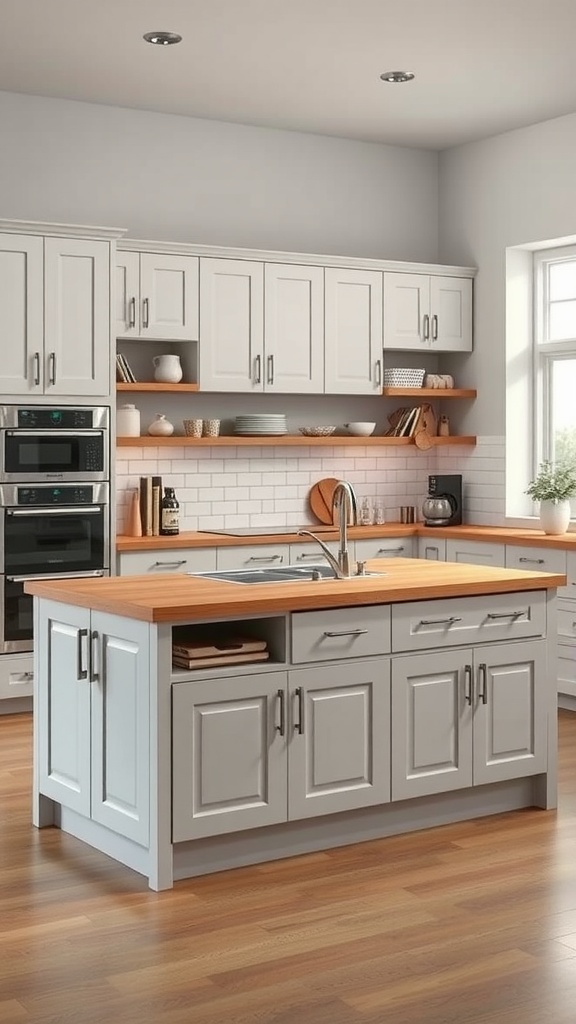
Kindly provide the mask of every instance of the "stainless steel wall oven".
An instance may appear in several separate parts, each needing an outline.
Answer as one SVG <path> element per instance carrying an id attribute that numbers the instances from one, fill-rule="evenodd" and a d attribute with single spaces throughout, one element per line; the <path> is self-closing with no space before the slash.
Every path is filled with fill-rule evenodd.
<path id="1" fill-rule="evenodd" d="M 7 483 L 74 481 L 83 482 L 109 480 L 109 410 L 104 407 L 64 407 L 60 408 L 42 407 L 0 406 L 0 482 Z"/>

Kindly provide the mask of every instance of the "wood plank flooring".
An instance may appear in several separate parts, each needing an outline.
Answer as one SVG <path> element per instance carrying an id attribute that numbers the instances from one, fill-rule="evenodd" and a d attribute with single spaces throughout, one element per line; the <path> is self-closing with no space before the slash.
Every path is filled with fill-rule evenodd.
<path id="1" fill-rule="evenodd" d="M 576 715 L 560 711 L 560 792 L 558 812 L 527 810 L 177 883 L 172 891 L 152 894 L 143 878 L 54 829 L 36 830 L 30 825 L 31 715 L 0 716 L 0 1024 L 343 1024 L 576 1024 Z"/>

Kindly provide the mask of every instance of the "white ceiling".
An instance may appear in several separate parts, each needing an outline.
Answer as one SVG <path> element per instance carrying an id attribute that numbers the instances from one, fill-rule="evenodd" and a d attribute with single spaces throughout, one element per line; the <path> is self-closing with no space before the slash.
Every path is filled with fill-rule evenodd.
<path id="1" fill-rule="evenodd" d="M 441 149 L 576 111 L 576 0 L 0 0 L 0 89 L 377 142 Z M 178 46 L 152 46 L 142 41 L 143 32 L 162 29 L 179 32 L 184 38 Z M 390 69 L 414 71 L 416 79 L 402 86 L 382 83 L 379 74 Z"/>

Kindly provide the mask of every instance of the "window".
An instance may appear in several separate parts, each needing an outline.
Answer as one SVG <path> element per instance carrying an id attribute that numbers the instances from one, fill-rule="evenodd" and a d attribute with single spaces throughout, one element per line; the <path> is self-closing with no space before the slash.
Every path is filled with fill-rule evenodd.
<path id="1" fill-rule="evenodd" d="M 534 340 L 534 403 L 536 408 L 534 447 L 535 460 L 534 471 L 542 460 L 547 459 L 553 462 L 565 462 L 576 467 L 576 246 L 537 251 L 534 258 L 535 279 L 534 283 L 535 305 Z M 573 515 L 576 515 L 576 501 L 573 501 Z"/>

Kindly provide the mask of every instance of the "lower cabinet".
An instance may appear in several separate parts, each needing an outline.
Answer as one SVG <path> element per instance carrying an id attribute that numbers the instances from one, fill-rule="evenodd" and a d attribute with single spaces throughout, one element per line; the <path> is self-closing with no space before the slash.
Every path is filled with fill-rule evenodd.
<path id="1" fill-rule="evenodd" d="M 451 562 L 459 562 L 503 567 L 506 563 L 506 550 L 504 544 L 447 538 L 445 560 Z"/>
<path id="2" fill-rule="evenodd" d="M 524 643 L 489 645 L 476 649 L 445 650 L 394 658 L 392 664 L 392 800 L 422 796 L 537 774 L 546 770 L 547 746 L 546 642 L 541 640 Z"/>
<path id="3" fill-rule="evenodd" d="M 45 681 L 38 694 L 38 716 L 44 724 L 39 736 L 39 791 L 68 808 L 146 847 L 149 839 L 149 768 L 150 764 L 149 713 L 149 627 L 147 623 L 44 600 L 38 623 L 37 653 L 40 677 Z"/>
<path id="4" fill-rule="evenodd" d="M 119 575 L 142 575 L 147 574 L 152 576 L 165 573 L 174 573 L 212 571 L 216 569 L 216 548 L 172 548 L 170 549 L 156 549 L 149 551 L 123 552 L 119 554 L 117 570 Z"/>
<path id="5" fill-rule="evenodd" d="M 375 660 L 210 680 L 176 683 L 173 687 L 173 842 L 188 840 L 388 802 L 390 798 L 390 659 Z"/>

